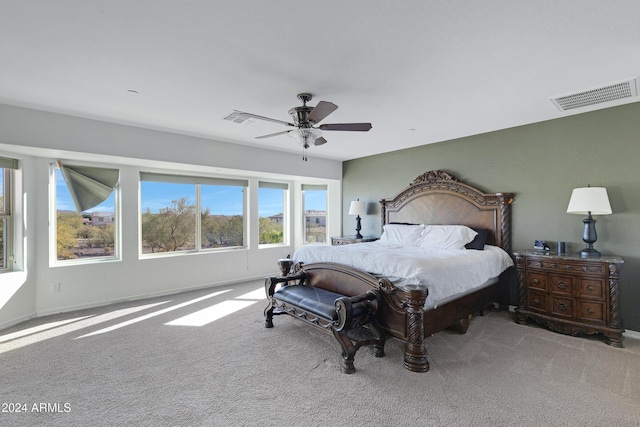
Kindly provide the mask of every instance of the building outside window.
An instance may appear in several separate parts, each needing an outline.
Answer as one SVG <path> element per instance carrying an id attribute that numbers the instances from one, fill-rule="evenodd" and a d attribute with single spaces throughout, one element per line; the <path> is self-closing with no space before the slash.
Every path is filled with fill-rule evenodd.
<path id="1" fill-rule="evenodd" d="M 304 236 L 303 244 L 323 244 L 327 242 L 327 185 L 311 185 L 303 184 L 302 189 Z"/>

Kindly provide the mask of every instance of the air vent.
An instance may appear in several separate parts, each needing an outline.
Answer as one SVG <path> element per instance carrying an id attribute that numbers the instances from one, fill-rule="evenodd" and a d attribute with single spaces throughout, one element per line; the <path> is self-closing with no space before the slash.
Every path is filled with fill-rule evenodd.
<path id="1" fill-rule="evenodd" d="M 637 82 L 635 78 L 627 81 L 606 86 L 574 94 L 552 98 L 549 100 L 561 111 L 565 111 L 594 105 L 637 96 Z"/>
<path id="2" fill-rule="evenodd" d="M 245 123 L 249 124 L 254 123 L 254 120 L 250 118 L 247 114 L 237 111 L 234 110 L 234 112 L 225 117 L 224 120 L 228 120 L 233 122 L 236 123 Z"/>

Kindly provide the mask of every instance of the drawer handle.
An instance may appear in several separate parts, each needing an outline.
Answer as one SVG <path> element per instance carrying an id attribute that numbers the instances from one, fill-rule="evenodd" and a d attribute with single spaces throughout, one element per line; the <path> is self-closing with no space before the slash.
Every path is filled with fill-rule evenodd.
<path id="1" fill-rule="evenodd" d="M 536 305 L 540 305 L 540 301 L 538 299 L 534 299 L 533 303 Z"/>
<path id="2" fill-rule="evenodd" d="M 590 308 L 586 311 L 590 314 L 594 314 L 595 312 L 596 311 L 592 308 Z"/>
<path id="3" fill-rule="evenodd" d="M 538 284 L 540 283 L 538 279 L 533 279 L 532 282 L 537 285 Z"/>
<path id="4" fill-rule="evenodd" d="M 567 283 L 563 281 L 557 281 L 556 283 L 556 287 L 563 290 L 567 289 Z"/>
<path id="5" fill-rule="evenodd" d="M 563 303 L 558 303 L 557 306 L 558 310 L 563 311 L 567 311 L 568 306 Z"/>
<path id="6" fill-rule="evenodd" d="M 594 291 L 595 287 L 592 285 L 588 285 L 586 289 L 589 291 Z"/>

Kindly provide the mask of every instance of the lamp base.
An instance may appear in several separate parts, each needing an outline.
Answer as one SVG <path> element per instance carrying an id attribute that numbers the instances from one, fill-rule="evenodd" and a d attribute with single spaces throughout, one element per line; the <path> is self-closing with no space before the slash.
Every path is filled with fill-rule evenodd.
<path id="1" fill-rule="evenodd" d="M 579 256 L 582 258 L 597 258 L 601 257 L 601 253 L 591 247 L 587 247 L 579 251 Z"/>
<path id="2" fill-rule="evenodd" d="M 362 239 L 364 237 L 360 234 L 361 226 L 361 219 L 359 215 L 356 218 L 356 233 L 355 237 L 358 239 Z"/>
<path id="3" fill-rule="evenodd" d="M 581 258 L 599 258 L 602 254 L 593 248 L 593 244 L 597 241 L 597 235 L 595 227 L 596 220 L 592 216 L 591 212 L 589 210 L 587 218 L 583 220 L 584 227 L 583 234 L 583 240 L 587 245 L 587 247 L 581 250 L 579 254 Z"/>

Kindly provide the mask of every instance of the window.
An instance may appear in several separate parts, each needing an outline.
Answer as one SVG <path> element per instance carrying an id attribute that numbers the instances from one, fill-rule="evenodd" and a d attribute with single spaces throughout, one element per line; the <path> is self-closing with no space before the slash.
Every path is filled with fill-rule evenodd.
<path id="1" fill-rule="evenodd" d="M 327 187 L 324 185 L 302 185 L 303 203 L 304 244 L 327 243 L 327 229 L 326 225 L 327 215 Z"/>
<path id="2" fill-rule="evenodd" d="M 12 263 L 13 247 L 12 230 L 13 232 L 12 209 L 12 170 L 18 168 L 18 161 L 14 159 L 4 158 L 0 157 L 0 273 L 11 270 Z"/>
<path id="3" fill-rule="evenodd" d="M 263 182 L 259 182 L 258 208 L 259 210 L 259 244 L 285 244 L 287 240 L 285 234 L 287 219 L 286 204 L 288 189 L 288 185 L 283 183 Z"/>
<path id="4" fill-rule="evenodd" d="M 55 257 L 57 262 L 117 258 L 117 240 L 116 189 L 120 172 L 116 169 L 69 165 L 58 162 L 52 165 L 52 177 L 55 203 L 54 236 L 52 240 L 56 242 Z"/>
<path id="5" fill-rule="evenodd" d="M 245 224 L 245 189 L 249 183 L 245 180 L 239 180 L 149 173 L 143 172 L 141 176 L 140 190 L 141 194 L 141 216 L 142 254 L 196 251 L 223 248 L 244 248 Z"/>

